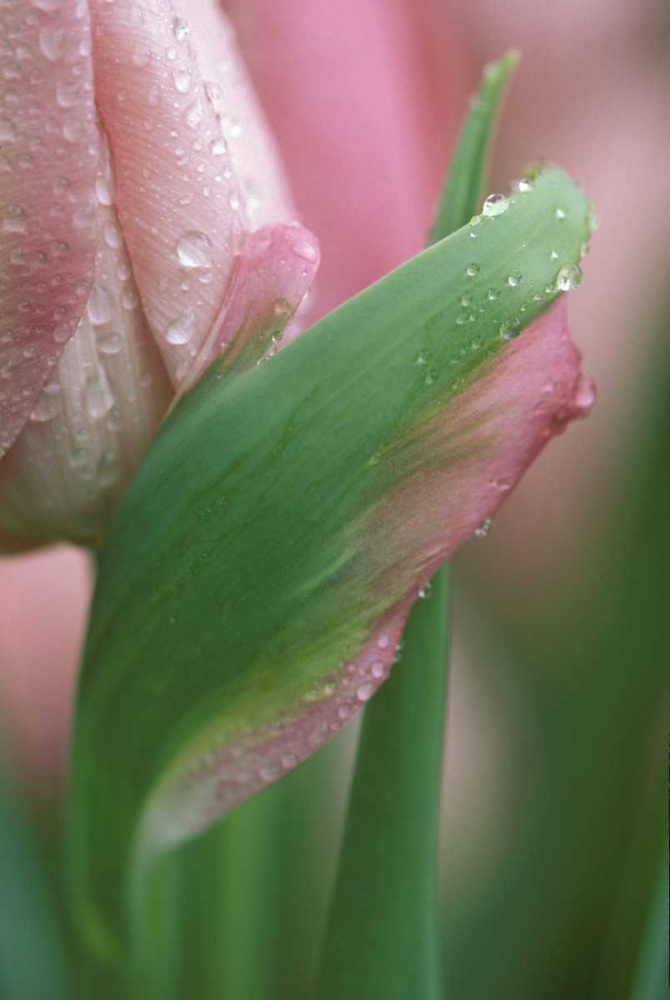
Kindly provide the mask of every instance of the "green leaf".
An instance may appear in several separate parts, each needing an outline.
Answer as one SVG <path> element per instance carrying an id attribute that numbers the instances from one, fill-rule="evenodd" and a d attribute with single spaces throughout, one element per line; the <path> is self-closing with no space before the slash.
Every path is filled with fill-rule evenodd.
<path id="1" fill-rule="evenodd" d="M 335 896 L 324 944 L 319 996 L 325 998 L 392 997 L 437 1000 L 443 996 L 443 984 L 437 892 L 439 882 L 438 851 L 448 651 L 448 616 L 449 588 L 447 568 L 441 568 L 430 583 L 431 601 L 418 600 L 404 631 L 402 662 L 395 666 L 391 678 L 366 710 Z M 476 214 L 486 169 L 486 154 L 508 80 L 519 58 L 512 52 L 486 68 L 479 93 L 475 96 L 450 167 L 430 241 L 445 238 Z"/>
<path id="2" fill-rule="evenodd" d="M 557 296 L 560 268 L 574 265 L 589 234 L 588 204 L 561 170 L 547 169 L 496 218 L 481 218 L 475 241 L 466 228 L 428 250 L 332 313 L 279 355 L 234 377 L 213 370 L 187 395 L 164 427 L 118 509 L 102 557 L 86 646 L 76 717 L 71 838 L 73 886 L 80 922 L 100 951 L 114 953 L 128 937 L 130 916 L 145 890 L 145 877 L 156 854 L 205 827 L 314 750 L 342 726 L 344 704 L 353 715 L 375 684 L 345 671 L 368 643 L 400 632 L 414 590 L 504 497 L 490 478 L 501 461 L 512 463 L 515 478 L 564 419 L 575 414 L 576 357 L 554 312 L 548 341 L 542 323 L 510 345 L 508 338 L 542 314 Z M 530 420 L 542 384 L 557 364 L 564 374 L 558 399 Z M 522 400 L 525 407 L 521 437 L 509 434 Z"/>

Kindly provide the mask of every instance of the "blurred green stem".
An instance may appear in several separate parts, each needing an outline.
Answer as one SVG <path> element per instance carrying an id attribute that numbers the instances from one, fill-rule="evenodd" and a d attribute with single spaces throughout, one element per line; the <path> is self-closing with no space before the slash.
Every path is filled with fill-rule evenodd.
<path id="1" fill-rule="evenodd" d="M 446 685 L 448 572 L 446 567 L 433 578 L 431 599 L 417 601 L 405 628 L 403 657 L 365 712 L 336 891 L 324 946 L 319 1000 L 363 1000 L 441 1000 L 443 995 L 438 916 L 438 835 Z"/>
<path id="2" fill-rule="evenodd" d="M 178 976 L 180 957 L 176 870 L 175 856 L 169 855 L 162 860 L 159 867 L 153 874 L 150 887 L 142 899 L 142 910 L 138 917 L 130 963 L 127 992 L 128 1000 L 175 1000 L 178 996 Z"/>

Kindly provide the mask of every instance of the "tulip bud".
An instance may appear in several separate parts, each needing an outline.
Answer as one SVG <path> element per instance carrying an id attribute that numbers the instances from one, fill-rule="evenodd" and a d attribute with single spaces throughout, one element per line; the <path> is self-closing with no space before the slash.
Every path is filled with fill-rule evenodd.
<path id="1" fill-rule="evenodd" d="M 144 8 L 125 0 L 109 4 L 94 0 L 88 9 L 74 1 L 10 0 L 11 42 L 24 59 L 0 83 L 0 96 L 13 115 L 4 122 L 0 200 L 5 220 L 0 237 L 0 284 L 5 300 L 0 334 L 0 549 L 15 549 L 62 539 L 96 546 L 104 536 L 108 521 L 172 401 L 195 382 L 219 351 L 229 348 L 248 317 L 238 306 L 245 301 L 256 325 L 244 337 L 259 337 L 258 323 L 279 333 L 308 290 L 318 263 L 318 250 L 309 232 L 277 224 L 295 217 L 272 140 L 244 70 L 234 38 L 220 11 L 205 0 L 181 8 L 166 1 Z M 292 248 L 304 247 L 298 271 Z"/>

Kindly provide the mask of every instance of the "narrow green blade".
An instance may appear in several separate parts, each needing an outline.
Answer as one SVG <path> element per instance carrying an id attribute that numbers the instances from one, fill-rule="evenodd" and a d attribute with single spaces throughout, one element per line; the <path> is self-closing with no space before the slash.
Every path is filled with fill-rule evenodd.
<path id="1" fill-rule="evenodd" d="M 473 99 L 473 103 L 459 139 L 442 193 L 435 223 L 430 234 L 430 242 L 434 243 L 465 225 L 477 211 L 487 168 L 487 159 L 506 87 L 519 61 L 519 53 L 513 50 L 495 62 L 488 65 L 485 69 L 480 89 Z"/>
<path id="2" fill-rule="evenodd" d="M 408 663 L 399 662 L 365 714 L 334 902 L 326 937 L 318 996 L 324 1000 L 384 998 L 388 1000 L 438 1000 L 442 997 L 436 868 L 438 841 L 437 805 L 439 801 L 446 680 L 445 653 L 447 646 L 446 621 L 447 575 L 441 571 L 430 600 L 420 601 L 412 612 L 403 651 Z M 419 683 L 413 669 L 420 669 Z"/>
<path id="3" fill-rule="evenodd" d="M 378 997 L 435 1000 L 443 996 L 438 904 L 438 847 L 448 645 L 448 578 L 446 566 L 435 575 L 430 586 L 431 601 L 417 600 L 404 632 L 402 662 L 395 667 L 391 678 L 366 710 L 335 897 L 325 942 L 319 995 L 328 1000 Z M 475 215 L 484 181 L 486 154 L 506 83 L 518 60 L 512 53 L 486 68 L 480 91 L 475 98 L 450 167 L 431 241 L 443 239 Z"/>
<path id="4" fill-rule="evenodd" d="M 113 953 L 129 934 L 129 921 L 155 854 L 192 835 L 284 773 L 323 744 L 361 707 L 390 663 L 390 636 L 398 636 L 416 589 L 508 492 L 502 469 L 515 481 L 547 440 L 582 409 L 577 395 L 578 358 L 567 336 L 561 303 L 515 341 L 508 339 L 544 314 L 560 293 L 565 268 L 574 268 L 589 232 L 589 204 L 565 174 L 553 167 L 538 174 L 530 191 L 511 197 L 503 215 L 480 219 L 476 241 L 465 228 L 428 250 L 331 314 L 279 355 L 234 377 L 220 379 L 215 367 L 184 399 L 155 442 L 119 507 L 104 550 L 87 639 L 77 710 L 73 767 L 72 876 L 80 922 L 101 951 Z M 540 392 L 549 375 L 558 377 L 549 401 Z M 370 644 L 385 641 L 375 658 Z"/>

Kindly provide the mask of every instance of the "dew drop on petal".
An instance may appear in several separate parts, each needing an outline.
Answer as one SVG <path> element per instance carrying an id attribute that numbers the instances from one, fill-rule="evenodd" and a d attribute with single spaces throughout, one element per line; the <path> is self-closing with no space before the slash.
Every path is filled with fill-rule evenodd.
<path id="1" fill-rule="evenodd" d="M 207 235 L 197 230 L 188 230 L 181 235 L 177 243 L 177 253 L 179 261 L 182 267 L 190 269 L 197 268 L 207 268 L 211 267 L 212 242 Z"/>
<path id="2" fill-rule="evenodd" d="M 97 343 L 99 352 L 105 355 L 110 356 L 116 355 L 120 352 L 122 345 L 122 339 L 119 333 L 115 332 L 109 332 L 98 339 Z"/>
<path id="3" fill-rule="evenodd" d="M 187 70 L 181 69 L 174 70 L 173 77 L 174 83 L 176 88 L 179 93 L 185 94 L 189 91 L 191 84 L 191 74 Z"/>
<path id="4" fill-rule="evenodd" d="M 63 108 L 71 108 L 78 104 L 80 97 L 80 86 L 78 81 L 74 80 L 60 79 L 56 85 L 56 99 L 59 106 Z"/>
<path id="5" fill-rule="evenodd" d="M 61 386 L 57 383 L 52 383 L 45 386 L 40 395 L 30 416 L 31 422 L 44 423 L 50 421 L 61 411 Z"/>
<path id="6" fill-rule="evenodd" d="M 188 312 L 176 317 L 168 326 L 166 330 L 166 336 L 167 342 L 173 345 L 183 345 L 189 342 L 193 336 L 195 331 L 195 320 L 192 313 Z"/>
<path id="7" fill-rule="evenodd" d="M 46 25 L 39 30 L 39 46 L 44 56 L 51 62 L 56 62 L 63 58 L 65 35 L 63 29 Z"/>
<path id="8" fill-rule="evenodd" d="M 94 325 L 101 325 L 110 321 L 113 315 L 113 309 L 110 297 L 106 289 L 99 284 L 94 283 L 91 289 L 87 305 L 87 310 L 90 321 Z"/>
<path id="9" fill-rule="evenodd" d="M 317 259 L 318 255 L 314 246 L 306 240 L 300 240 L 295 242 L 290 246 L 295 255 L 313 264 Z"/>
<path id="10" fill-rule="evenodd" d="M 16 128 L 14 124 L 10 119 L 4 118 L 0 118 L 0 143 L 9 143 L 14 141 L 16 137 Z"/>

